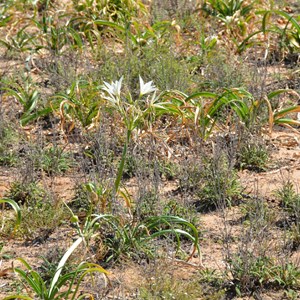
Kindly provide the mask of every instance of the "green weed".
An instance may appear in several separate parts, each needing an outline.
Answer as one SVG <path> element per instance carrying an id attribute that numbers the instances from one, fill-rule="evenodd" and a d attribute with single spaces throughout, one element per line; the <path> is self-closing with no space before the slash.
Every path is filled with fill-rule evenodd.
<path id="1" fill-rule="evenodd" d="M 36 182 L 24 183 L 20 181 L 14 181 L 16 182 L 12 183 L 10 189 L 7 194 L 8 197 L 16 202 L 21 205 L 26 205 L 32 208 L 36 205 L 43 203 L 43 201 L 47 198 L 47 194 L 43 188 Z"/>
<path id="2" fill-rule="evenodd" d="M 18 163 L 19 159 L 18 147 L 19 141 L 20 136 L 19 135 L 12 127 L 4 122 L 5 123 L 0 123 L 0 165 L 5 166 L 14 166 Z"/>
<path id="3" fill-rule="evenodd" d="M 237 155 L 237 161 L 236 165 L 237 167 L 242 169 L 246 169 L 259 172 L 267 170 L 266 169 L 266 167 L 269 160 L 269 155 L 267 150 L 265 146 L 261 144 L 256 142 L 251 143 L 247 142 L 246 144 L 241 147 L 238 154 Z"/>
<path id="4" fill-rule="evenodd" d="M 296 193 L 293 182 L 289 180 L 287 180 L 283 185 L 281 189 L 278 189 L 275 193 L 279 199 L 281 203 L 282 206 L 286 209 L 291 212 L 295 209 L 300 208 L 300 195 L 297 193 Z"/>
<path id="5" fill-rule="evenodd" d="M 286 214 L 285 218 L 281 222 L 286 226 L 288 231 L 287 234 L 291 248 L 291 250 L 297 250 L 300 244 L 300 223 L 299 219 L 300 215 L 300 195 L 296 191 L 293 182 L 289 180 L 284 182 L 282 187 L 275 192 L 275 194 L 280 201 L 280 203 L 284 210 Z"/>
<path id="6" fill-rule="evenodd" d="M 300 282 L 300 273 L 298 267 L 289 262 L 283 265 L 277 264 L 274 260 L 269 257 L 260 256 L 256 257 L 251 253 L 247 253 L 245 257 L 238 255 L 229 261 L 231 274 L 235 283 L 235 287 L 237 295 L 249 294 L 253 291 L 264 288 L 269 285 L 276 287 L 282 287 L 285 289 L 298 289 Z"/>
<path id="7" fill-rule="evenodd" d="M 144 299 L 144 300 L 148 299 L 152 300 L 159 299 L 176 300 L 174 299 L 190 300 L 194 300 L 198 299 L 203 296 L 202 290 L 200 286 L 196 280 L 189 282 L 185 282 L 170 275 L 166 274 L 161 275 L 161 273 L 157 276 L 150 278 L 149 283 L 139 288 L 139 295 L 140 299 Z"/>
<path id="8" fill-rule="evenodd" d="M 38 243 L 43 243 L 60 223 L 65 217 L 64 207 L 59 203 L 54 203 L 49 194 L 36 182 L 24 183 L 17 181 L 11 185 L 11 187 L 7 195 L 21 207 L 23 218 L 22 226 L 18 230 L 18 235 L 37 242 Z"/>
<path id="9" fill-rule="evenodd" d="M 75 197 L 69 205 L 70 208 L 76 213 L 80 212 L 84 212 L 88 215 L 95 213 L 105 213 L 110 205 L 110 196 L 111 198 L 110 190 L 105 184 L 90 182 L 84 183 L 77 186 L 76 191 Z"/>
<path id="10" fill-rule="evenodd" d="M 49 107 L 44 107 L 39 90 L 29 75 L 23 75 L 17 80 L 11 78 L 4 80 L 1 89 L 4 93 L 8 96 L 14 97 L 21 106 L 22 107 L 22 111 L 19 116 L 21 125 L 24 126 L 31 121 L 36 120 L 40 117 L 48 116 L 53 110 Z"/>
<path id="11" fill-rule="evenodd" d="M 52 146 L 54 147 L 47 148 L 42 151 L 41 155 L 37 161 L 36 164 L 36 169 L 41 170 L 44 172 L 48 175 L 55 175 L 62 174 L 68 171 L 74 164 L 74 162 L 71 157 L 69 153 L 64 151 L 64 150 L 57 146 Z"/>
<path id="12" fill-rule="evenodd" d="M 230 207 L 236 203 L 240 197 L 241 189 L 236 172 L 232 169 L 230 169 L 229 163 L 225 156 L 223 155 L 215 159 L 211 158 L 207 159 L 203 158 L 203 162 L 199 165 L 192 162 L 193 166 L 192 168 L 188 167 L 188 173 L 186 178 L 184 175 L 180 179 L 180 189 L 187 192 L 190 191 L 195 199 L 194 204 L 198 210 L 211 210 L 223 205 Z"/>

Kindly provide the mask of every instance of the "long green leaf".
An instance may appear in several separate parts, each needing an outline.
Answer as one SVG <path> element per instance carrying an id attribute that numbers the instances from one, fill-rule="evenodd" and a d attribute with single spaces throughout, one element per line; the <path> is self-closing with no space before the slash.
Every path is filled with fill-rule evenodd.
<path id="1" fill-rule="evenodd" d="M 300 25 L 296 19 L 286 12 L 285 11 L 277 10 L 271 10 L 270 13 L 274 13 L 283 17 L 287 19 L 288 22 L 292 23 L 292 24 L 299 34 L 300 32 Z"/>
<path id="2" fill-rule="evenodd" d="M 51 107 L 47 107 L 41 110 L 33 112 L 35 113 L 28 114 L 26 113 L 21 116 L 20 120 L 21 126 L 26 126 L 29 122 L 37 120 L 38 118 L 46 116 L 52 113 L 53 112 L 53 108 Z"/>
<path id="3" fill-rule="evenodd" d="M 145 238 L 145 240 L 150 239 L 152 239 L 162 235 L 171 234 L 173 233 L 183 235 L 190 239 L 194 244 L 196 240 L 191 234 L 184 230 L 176 228 L 173 229 L 163 229 L 153 233 L 148 237 Z"/>
<path id="4" fill-rule="evenodd" d="M 32 94 L 30 96 L 24 107 L 25 108 L 25 112 L 28 113 L 32 112 L 36 107 L 39 97 L 39 92 L 36 90 L 34 90 Z"/>
<path id="5" fill-rule="evenodd" d="M 283 93 L 288 93 L 290 92 L 295 93 L 295 91 L 291 89 L 280 89 L 273 91 L 268 94 L 267 97 L 269 99 L 275 98 L 274 97 L 279 95 Z"/>
<path id="6" fill-rule="evenodd" d="M 149 230 L 153 228 L 157 228 L 159 225 L 166 224 L 169 226 L 170 226 L 173 224 L 178 224 L 183 225 L 190 228 L 192 230 L 194 238 L 195 238 L 195 243 L 198 243 L 198 232 L 196 228 L 193 224 L 182 218 L 176 216 L 172 216 L 167 215 L 163 216 L 153 217 L 148 218 L 145 225 Z"/>
<path id="7" fill-rule="evenodd" d="M 23 95 L 22 93 L 17 91 L 18 89 L 19 90 L 17 85 L 16 88 L 17 90 L 14 90 L 14 86 L 13 88 L 8 88 L 4 87 L 0 89 L 8 92 L 8 95 L 13 96 L 21 103 L 24 108 L 26 105 L 26 99 L 24 99 L 24 96 L 26 97 L 27 95 L 26 93 L 25 96 L 23 91 Z"/>
<path id="8" fill-rule="evenodd" d="M 189 96 L 185 99 L 185 101 L 189 101 L 195 98 L 202 97 L 210 98 L 214 99 L 218 97 L 220 97 L 216 94 L 211 92 L 199 92 L 195 93 Z"/>
<path id="9" fill-rule="evenodd" d="M 137 45 L 138 43 L 136 37 L 126 28 L 116 23 L 108 21 L 102 20 L 96 20 L 92 22 L 97 25 L 107 26 L 111 28 L 113 28 L 125 33 L 125 34 L 129 36 L 132 41 Z"/>
<path id="10" fill-rule="evenodd" d="M 18 260 L 27 268 L 27 272 L 19 268 L 14 268 L 15 272 L 19 274 L 35 292 L 41 298 L 45 296 L 46 287 L 44 282 L 39 274 L 33 270 L 31 266 L 22 258 L 18 258 L 17 260 Z"/>
<path id="11" fill-rule="evenodd" d="M 82 267 L 83 274 L 80 277 L 77 283 L 75 290 L 73 294 L 72 300 L 74 300 L 76 299 L 78 290 L 82 281 L 86 275 L 98 272 L 99 273 L 103 274 L 108 275 L 108 272 L 100 266 L 96 264 L 90 263 L 85 263 Z"/>
<path id="12" fill-rule="evenodd" d="M 17 215 L 16 226 L 19 226 L 21 222 L 21 210 L 19 206 L 14 200 L 8 199 L 0 199 L 0 204 L 2 203 L 6 203 L 10 205 L 15 211 Z"/>

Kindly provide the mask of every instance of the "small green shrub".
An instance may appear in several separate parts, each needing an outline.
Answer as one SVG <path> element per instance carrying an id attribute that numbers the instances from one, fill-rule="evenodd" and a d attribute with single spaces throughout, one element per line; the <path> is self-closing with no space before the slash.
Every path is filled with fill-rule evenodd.
<path id="1" fill-rule="evenodd" d="M 243 214 L 242 220 L 244 225 L 248 225 L 252 224 L 253 229 L 257 227 L 253 225 L 253 223 L 257 224 L 259 228 L 260 227 L 270 224 L 274 223 L 275 218 L 274 214 L 270 208 L 269 208 L 267 203 L 266 200 L 258 198 L 252 198 L 245 201 L 240 205 L 240 209 Z"/>
<path id="2" fill-rule="evenodd" d="M 274 277 L 274 265 L 272 260 L 268 257 L 259 256 L 257 257 L 249 252 L 244 252 L 246 253 L 236 255 L 228 262 L 230 266 L 229 267 L 233 280 L 236 294 L 240 296 L 251 292 L 263 287 L 265 285 L 272 281 Z"/>
<path id="3" fill-rule="evenodd" d="M 239 168 L 243 169 L 247 169 L 253 171 L 261 172 L 266 170 L 266 167 L 269 160 L 269 155 L 267 150 L 265 146 L 259 143 L 251 143 L 246 142 L 240 149 L 238 154 L 237 157 L 237 161 L 236 166 Z"/>
<path id="4" fill-rule="evenodd" d="M 160 175 L 163 179 L 170 180 L 174 180 L 178 172 L 179 167 L 178 164 L 171 161 L 167 161 L 164 160 L 160 161 L 159 162 L 159 167 Z"/>
<path id="5" fill-rule="evenodd" d="M 217 157 L 208 162 L 208 164 L 205 169 L 204 174 L 205 181 L 203 188 L 199 192 L 198 196 L 205 202 L 207 206 L 211 205 L 216 206 L 221 200 L 224 201 L 227 206 L 235 205 L 240 198 L 241 189 L 236 172 L 231 168 L 228 159 L 222 155 L 219 157 Z"/>
<path id="6" fill-rule="evenodd" d="M 200 283 L 207 283 L 212 286 L 221 286 L 223 282 L 221 274 L 220 275 L 216 269 L 212 269 L 206 268 L 199 271 L 199 279 Z"/>
<path id="7" fill-rule="evenodd" d="M 133 214 L 141 220 L 142 220 L 150 216 L 158 215 L 161 213 L 160 198 L 158 194 L 155 190 L 149 190 L 144 192 L 138 197 L 136 205 L 134 209 Z"/>
<path id="8" fill-rule="evenodd" d="M 137 163 L 138 163 L 134 156 L 129 154 L 128 154 L 127 158 L 125 162 L 123 174 L 123 178 L 128 179 L 134 177 L 136 173 Z"/>
<path id="9" fill-rule="evenodd" d="M 78 184 L 75 188 L 75 195 L 71 202 L 68 205 L 72 211 L 76 214 L 82 211 L 87 213 L 90 212 L 94 212 L 92 197 L 87 189 L 86 184 L 82 183 L 83 184 Z"/>
<path id="10" fill-rule="evenodd" d="M 45 190 L 36 182 L 24 183 L 20 182 L 16 182 L 11 185 L 8 195 L 10 198 L 20 205 L 22 212 L 23 219 L 22 224 L 17 233 L 20 236 L 33 240 L 34 243 L 43 243 L 49 236 L 59 225 L 66 215 L 65 209 L 61 202 L 54 202 L 49 193 Z"/>
<path id="11" fill-rule="evenodd" d="M 88 215 L 95 213 L 104 213 L 109 205 L 111 196 L 109 188 L 104 185 L 100 183 L 89 182 L 87 183 L 83 183 L 78 185 L 75 189 L 75 196 L 71 203 L 69 203 L 69 206 L 74 213 L 84 212 Z"/>
<path id="12" fill-rule="evenodd" d="M 0 121 L 0 166 L 14 166 L 18 163 L 19 159 L 18 146 L 20 137 L 17 131 L 13 129 L 13 128 L 4 122 Z"/>
<path id="13" fill-rule="evenodd" d="M 232 259 L 228 261 L 229 265 L 229 269 L 233 279 L 236 294 L 240 296 L 249 294 L 254 291 L 270 286 L 287 289 L 298 289 L 300 285 L 300 271 L 293 263 L 277 264 L 275 260 L 267 256 L 257 256 L 248 251 L 234 255 Z"/>
<path id="14" fill-rule="evenodd" d="M 203 299 L 211 300 L 224 299 L 226 292 L 226 287 L 225 289 L 226 283 L 225 278 L 226 278 L 225 274 L 219 272 L 215 269 L 206 268 L 201 270 L 200 270 L 198 274 L 197 279 L 205 297 Z"/>
<path id="15" fill-rule="evenodd" d="M 291 249 L 297 251 L 300 247 L 300 226 L 299 217 L 298 220 L 293 224 L 292 225 L 290 230 L 289 235 L 288 234 L 291 244 Z"/>
<path id="16" fill-rule="evenodd" d="M 296 191 L 294 185 L 291 180 L 287 180 L 280 189 L 279 189 L 274 193 L 280 201 L 280 203 L 283 208 L 286 215 L 284 219 L 279 222 L 284 224 L 288 231 L 289 244 L 290 244 L 292 250 L 297 250 L 300 245 L 300 195 Z"/>
<path id="17" fill-rule="evenodd" d="M 199 80 L 193 71 L 196 66 L 196 62 L 179 57 L 175 52 L 170 50 L 170 45 L 156 45 L 151 41 L 147 47 L 143 48 L 141 55 L 135 55 L 134 54 L 123 56 L 112 54 L 111 51 L 101 54 L 101 61 L 103 61 L 101 68 L 101 72 L 96 72 L 93 75 L 95 81 L 106 81 L 115 80 L 115 74 L 124 75 L 124 82 L 126 86 L 131 92 L 138 93 L 137 89 L 138 79 L 139 75 L 146 80 L 152 80 L 160 91 L 167 90 L 179 90 L 185 92 L 189 92 L 195 88 L 191 86 L 191 82 L 199 82 Z"/>
<path id="18" fill-rule="evenodd" d="M 58 228 L 61 224 L 67 217 L 67 212 L 66 214 L 65 207 L 60 203 L 54 204 L 53 202 L 46 199 L 44 202 L 37 205 L 32 208 L 28 207 L 22 207 L 23 217 L 23 226 L 19 228 L 18 235 L 28 240 L 31 240 L 33 244 L 41 244 L 47 241 L 47 240 L 56 228 Z"/>
<path id="19" fill-rule="evenodd" d="M 201 163 L 196 163 L 192 161 L 186 166 L 180 176 L 180 190 L 188 193 L 192 193 L 193 197 L 195 200 L 195 206 L 200 210 L 210 210 L 222 206 L 232 206 L 240 199 L 241 189 L 236 172 L 229 166 L 228 159 L 222 154 L 215 158 L 204 158 Z"/>
<path id="20" fill-rule="evenodd" d="M 199 216 L 197 216 L 195 208 L 191 206 L 193 205 L 181 203 L 179 201 L 173 200 L 169 200 L 163 207 L 163 213 L 166 215 L 174 215 L 182 218 L 185 219 L 193 224 L 197 225 L 199 222 Z"/>
<path id="21" fill-rule="evenodd" d="M 69 170 L 74 163 L 69 153 L 65 152 L 64 151 L 64 150 L 57 146 L 52 146 L 54 147 L 47 148 L 43 150 L 40 157 L 37 161 L 36 163 L 36 167 L 37 169 L 41 169 L 43 171 L 48 175 L 56 175 L 64 173 Z"/>
<path id="22" fill-rule="evenodd" d="M 277 190 L 275 193 L 279 199 L 281 204 L 283 208 L 291 212 L 295 211 L 293 210 L 298 210 L 300 213 L 300 196 L 295 190 L 293 182 L 289 180 L 283 184 L 282 188 Z"/>
<path id="23" fill-rule="evenodd" d="M 202 297 L 203 295 L 201 287 L 195 279 L 191 281 L 186 281 L 178 279 L 168 274 L 160 273 L 150 279 L 147 284 L 145 284 L 139 288 L 139 299 L 150 300 L 162 299 L 173 300 L 177 299 L 186 300 L 190 300 L 203 299 Z"/>
<path id="24" fill-rule="evenodd" d="M 227 55 L 220 51 L 213 51 L 214 55 L 206 55 L 203 57 L 204 61 L 205 70 L 201 78 L 202 80 L 197 82 L 198 89 L 220 93 L 224 91 L 224 89 L 233 89 L 239 87 L 247 87 L 247 83 L 249 82 L 249 67 L 245 70 L 245 65 L 236 59 L 232 59 L 228 61 Z"/>
<path id="25" fill-rule="evenodd" d="M 7 194 L 7 197 L 15 201 L 20 205 L 25 205 L 28 207 L 33 208 L 42 204 L 48 197 L 48 196 L 45 190 L 36 182 L 32 182 L 26 183 L 20 181 L 16 181 L 11 184 L 11 185 L 9 190 Z"/>

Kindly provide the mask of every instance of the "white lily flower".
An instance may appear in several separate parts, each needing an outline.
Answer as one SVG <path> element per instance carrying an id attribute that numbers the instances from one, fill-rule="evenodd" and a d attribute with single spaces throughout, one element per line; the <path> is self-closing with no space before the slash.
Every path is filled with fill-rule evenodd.
<path id="1" fill-rule="evenodd" d="M 119 80 L 120 81 L 111 82 L 111 84 L 107 82 L 104 81 L 104 87 L 102 87 L 102 89 L 110 94 L 110 96 L 120 97 L 121 89 L 123 79 L 123 75 Z"/>
<path id="2" fill-rule="evenodd" d="M 152 85 L 153 81 L 150 81 L 146 83 L 145 84 L 143 80 L 140 75 L 139 77 L 140 85 L 140 97 L 146 94 L 148 94 L 157 90 L 155 86 L 153 84 Z"/>

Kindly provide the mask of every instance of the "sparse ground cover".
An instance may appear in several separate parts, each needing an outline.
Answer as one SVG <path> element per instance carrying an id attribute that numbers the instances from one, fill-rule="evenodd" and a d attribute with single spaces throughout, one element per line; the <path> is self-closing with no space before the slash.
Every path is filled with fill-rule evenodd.
<path id="1" fill-rule="evenodd" d="M 289 299 L 299 299 L 300 289 L 300 130 L 300 7 L 298 1 L 194 0 L 190 1 L 88 0 L 59 1 L 53 0 L 9 0 L 0 2 L 0 243 L 0 299 Z"/>

